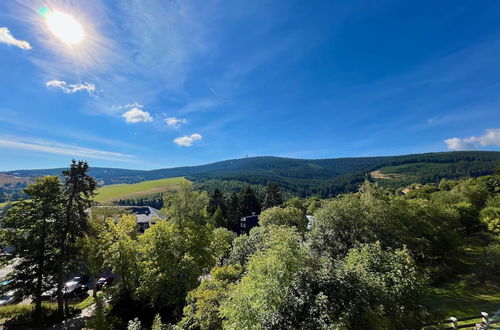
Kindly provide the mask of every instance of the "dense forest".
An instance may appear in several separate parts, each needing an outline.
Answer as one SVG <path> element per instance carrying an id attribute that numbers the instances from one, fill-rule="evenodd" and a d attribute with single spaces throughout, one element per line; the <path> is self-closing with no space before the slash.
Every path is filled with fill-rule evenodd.
<path id="1" fill-rule="evenodd" d="M 272 157 L 255 157 L 224 161 L 206 165 L 146 171 L 103 168 L 91 168 L 89 174 L 95 178 L 98 184 L 131 183 L 164 178 L 183 176 L 196 184 L 197 188 L 210 192 L 217 187 L 225 193 L 239 192 L 249 184 L 259 193 L 268 182 L 277 182 L 283 191 L 296 196 L 305 197 L 313 195 L 324 198 L 333 197 L 339 194 L 355 192 L 372 171 L 379 170 L 383 173 L 400 174 L 389 179 L 376 179 L 382 187 L 399 187 L 413 183 L 438 183 L 442 178 L 459 179 L 491 174 L 493 170 L 500 162 L 500 152 L 460 151 L 398 156 L 346 158 L 309 160 Z M 21 177 L 32 180 L 36 177 L 47 175 L 60 175 L 62 169 L 49 169 L 45 170 L 23 170 L 4 172 L 3 175 Z M 22 192 L 22 186 L 4 196 L 4 201 L 17 200 Z"/>
<path id="2" fill-rule="evenodd" d="M 314 197 L 285 199 L 280 184 L 271 182 L 264 187 L 261 199 L 250 185 L 236 193 L 224 194 L 219 188 L 208 192 L 193 189 L 193 185 L 185 183 L 178 192 L 163 195 L 163 212 L 168 220 L 159 221 L 142 234 L 138 233 L 135 217 L 129 214 L 115 215 L 113 209 L 101 208 L 90 216 L 81 210 L 89 206 L 96 186 L 84 163 L 73 163 L 70 169 L 64 172 L 62 184 L 58 176 L 39 178 L 24 190 L 30 199 L 14 204 L 2 218 L 2 243 L 13 248 L 11 257 L 20 260 L 9 275 L 10 282 L 4 290 L 17 288 L 24 297 L 33 297 L 36 307 L 33 315 L 14 318 L 10 322 L 46 322 L 74 315 L 76 305 L 65 303 L 62 291 L 58 293 L 58 308 L 51 310 L 41 304 L 40 294 L 78 269 L 94 278 L 110 271 L 121 279 L 93 298 L 98 307 L 86 326 L 93 329 L 226 329 L 275 328 L 308 329 L 338 328 L 347 329 L 417 329 L 448 316 L 429 293 L 441 285 L 463 278 L 465 287 L 476 289 L 487 286 L 498 293 L 500 276 L 500 169 L 490 175 L 458 180 L 446 179 L 422 185 L 412 185 L 404 194 L 400 188 L 382 187 L 365 179 L 356 191 L 327 199 Z M 259 225 L 246 234 L 238 235 L 239 217 L 260 212 Z M 314 214 L 314 221 L 310 224 L 305 214 Z"/>

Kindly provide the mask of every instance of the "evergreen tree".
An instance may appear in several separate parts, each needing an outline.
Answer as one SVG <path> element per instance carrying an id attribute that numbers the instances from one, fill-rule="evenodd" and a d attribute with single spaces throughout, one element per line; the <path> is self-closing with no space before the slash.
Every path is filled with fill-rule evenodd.
<path id="1" fill-rule="evenodd" d="M 226 205 L 228 206 L 227 217 L 227 228 L 236 232 L 238 230 L 239 220 L 241 219 L 242 215 L 240 211 L 240 208 L 239 195 L 235 193 L 232 193 L 229 197 Z"/>
<path id="2" fill-rule="evenodd" d="M 207 209 L 208 213 L 212 216 L 216 212 L 217 208 L 220 208 L 223 216 L 226 216 L 226 207 L 224 197 L 221 191 L 217 188 L 211 193 Z"/>
<path id="3" fill-rule="evenodd" d="M 53 265 L 56 253 L 54 242 L 54 225 L 61 217 L 61 204 L 62 200 L 60 179 L 56 176 L 52 177 L 37 178 L 35 182 L 23 190 L 29 195 L 29 200 L 21 201 L 15 204 L 7 213 L 4 220 L 3 226 L 10 229 L 4 232 L 4 244 L 13 247 L 13 256 L 19 260 L 15 265 L 13 271 L 8 276 L 11 281 L 11 289 L 17 289 L 18 294 L 23 297 L 33 297 L 35 304 L 34 316 L 37 321 L 41 315 L 41 294 L 53 280 Z"/>
<path id="4" fill-rule="evenodd" d="M 266 187 L 263 205 L 263 209 L 265 209 L 269 208 L 283 204 L 283 201 L 281 192 L 280 188 L 278 184 L 273 182 L 269 182 Z"/>
<path id="5" fill-rule="evenodd" d="M 216 210 L 213 214 L 209 222 L 212 225 L 216 228 L 221 227 L 225 227 L 226 225 L 226 221 L 223 215 L 222 209 L 219 205 Z"/>
<path id="6" fill-rule="evenodd" d="M 239 195 L 239 208 L 241 216 L 249 216 L 253 214 L 260 215 L 261 208 L 260 204 L 253 189 L 249 186 L 243 190 Z"/>
<path id="7" fill-rule="evenodd" d="M 87 174 L 89 167 L 86 161 L 78 161 L 73 160 L 68 170 L 62 171 L 65 177 L 63 193 L 63 217 L 56 226 L 58 237 L 57 244 L 60 251 L 56 265 L 57 269 L 57 293 L 58 311 L 61 317 L 64 315 L 63 287 L 66 274 L 73 271 L 79 255 L 79 247 L 75 243 L 78 238 L 83 237 L 88 227 L 86 210 L 92 205 L 96 187 L 96 183 L 94 179 Z M 67 301 L 66 299 L 66 310 L 68 310 Z"/>

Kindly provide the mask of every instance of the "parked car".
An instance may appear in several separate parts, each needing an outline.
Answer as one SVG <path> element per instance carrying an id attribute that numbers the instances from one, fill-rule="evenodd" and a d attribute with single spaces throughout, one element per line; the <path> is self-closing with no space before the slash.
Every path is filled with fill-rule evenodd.
<path id="1" fill-rule="evenodd" d="M 99 278 L 95 285 L 95 290 L 97 291 L 101 290 L 105 287 L 106 287 L 110 286 L 113 282 L 114 278 L 113 276 L 106 276 L 108 277 L 103 277 Z"/>
<path id="2" fill-rule="evenodd" d="M 89 289 L 87 284 L 83 284 L 81 281 L 75 280 L 71 280 L 67 282 L 66 281 L 63 291 L 64 291 L 64 295 L 66 298 L 70 298 L 79 296 L 86 293 Z"/>
<path id="3" fill-rule="evenodd" d="M 90 278 L 86 275 L 76 276 L 71 279 L 64 284 L 63 291 L 63 297 L 73 297 L 81 295 L 87 292 L 88 288 L 87 284 Z M 57 295 L 57 286 L 56 286 L 42 293 L 42 300 L 52 300 L 56 299 Z"/>
<path id="4" fill-rule="evenodd" d="M 15 302 L 18 300 L 18 296 L 16 294 L 16 290 L 12 290 L 7 292 L 1 297 L 0 298 L 0 306 L 1 306 L 14 303 Z"/>
<path id="5" fill-rule="evenodd" d="M 67 284 L 71 282 L 76 282 L 83 285 L 87 285 L 89 280 L 89 276 L 87 275 L 84 275 L 80 276 L 76 276 L 74 277 L 70 280 L 65 283 Z"/>
<path id="6" fill-rule="evenodd" d="M 55 299 L 57 295 L 57 287 L 55 287 L 43 292 L 41 296 L 42 300 L 46 300 L 50 301 Z"/>

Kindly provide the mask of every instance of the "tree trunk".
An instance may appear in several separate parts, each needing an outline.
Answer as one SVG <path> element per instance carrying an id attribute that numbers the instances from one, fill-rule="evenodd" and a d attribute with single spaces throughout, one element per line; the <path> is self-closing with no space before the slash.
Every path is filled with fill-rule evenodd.
<path id="1" fill-rule="evenodd" d="M 34 319 L 38 324 L 41 316 L 41 307 L 42 302 L 41 298 L 42 290 L 43 278 L 45 258 L 45 251 L 46 229 L 46 220 L 44 219 L 42 224 L 41 247 L 38 263 L 37 278 L 36 290 L 34 299 L 35 301 Z"/>
<path id="2" fill-rule="evenodd" d="M 96 278 L 97 278 L 96 276 L 92 274 L 90 279 L 93 284 L 93 288 L 92 289 L 93 293 L 92 293 L 94 298 L 98 297 L 97 296 L 96 285 L 97 283 Z"/>
<path id="3" fill-rule="evenodd" d="M 57 278 L 57 296 L 58 310 L 58 314 L 62 320 L 64 317 L 64 302 L 63 293 L 64 279 L 64 275 L 61 269 L 58 271 Z"/>

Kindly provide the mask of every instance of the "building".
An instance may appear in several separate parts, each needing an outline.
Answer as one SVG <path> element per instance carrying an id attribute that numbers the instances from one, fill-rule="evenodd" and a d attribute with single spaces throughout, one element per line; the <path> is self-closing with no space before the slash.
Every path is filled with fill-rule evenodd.
<path id="1" fill-rule="evenodd" d="M 251 229 L 259 225 L 259 216 L 254 214 L 254 215 L 244 217 L 240 219 L 239 234 L 248 234 Z"/>
<path id="2" fill-rule="evenodd" d="M 154 208 L 147 206 L 95 206 L 87 210 L 89 214 L 94 210 L 100 208 L 108 210 L 113 213 L 113 209 L 115 211 L 113 216 L 117 222 L 121 214 L 130 214 L 135 216 L 137 221 L 138 226 L 138 230 L 141 234 L 152 225 L 156 223 L 156 221 L 161 220 L 165 220 L 166 216 L 158 210 Z"/>

